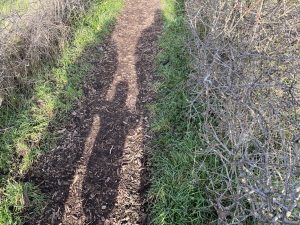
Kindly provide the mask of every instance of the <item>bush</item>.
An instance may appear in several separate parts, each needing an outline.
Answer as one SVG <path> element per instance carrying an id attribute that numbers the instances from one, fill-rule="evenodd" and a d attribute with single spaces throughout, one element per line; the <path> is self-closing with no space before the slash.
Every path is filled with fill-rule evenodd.
<path id="1" fill-rule="evenodd" d="M 300 219 L 299 214 L 300 183 L 299 162 L 299 87 L 300 62 L 299 53 L 300 41 L 299 37 L 300 5 L 299 1 L 263 0 L 248 1 L 226 0 L 188 0 L 186 4 L 190 25 L 193 35 L 194 47 L 192 51 L 195 60 L 194 65 L 194 72 L 191 76 L 191 89 L 194 97 L 191 104 L 200 110 L 202 120 L 201 133 L 206 145 L 205 149 L 196 153 L 204 158 L 198 169 L 205 172 L 208 177 L 214 177 L 205 186 L 212 206 L 218 215 L 218 221 L 222 224 L 246 224 L 250 223 L 283 224 L 299 224 Z"/>

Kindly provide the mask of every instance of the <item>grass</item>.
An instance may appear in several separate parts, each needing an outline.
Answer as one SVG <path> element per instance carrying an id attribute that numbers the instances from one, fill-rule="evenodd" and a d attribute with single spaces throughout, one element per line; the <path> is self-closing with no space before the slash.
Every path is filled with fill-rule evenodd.
<path id="1" fill-rule="evenodd" d="M 57 133 L 49 131 L 49 126 L 54 127 L 64 121 L 66 115 L 73 107 L 74 103 L 80 99 L 82 92 L 81 86 L 83 77 L 90 69 L 91 65 L 87 63 L 78 63 L 78 59 L 82 56 L 87 47 L 98 43 L 111 31 L 112 25 L 116 16 L 123 4 L 123 0 L 104 0 L 102 1 L 94 1 L 89 11 L 75 24 L 74 34 L 71 42 L 66 44 L 62 51 L 60 58 L 54 67 L 48 66 L 41 72 L 35 75 L 33 87 L 30 96 L 26 96 L 22 93 L 18 93 L 6 102 L 0 111 L 0 194 L 0 224 L 10 225 L 21 224 L 22 220 L 21 213 L 30 208 L 38 210 L 42 208 L 43 204 L 43 196 L 39 194 L 36 188 L 31 183 L 24 183 L 20 181 L 22 177 L 38 157 L 53 146 L 59 135 Z"/>
<path id="2" fill-rule="evenodd" d="M 12 22 L 5 17 L 16 16 L 14 17 L 19 16 L 27 12 L 30 7 L 30 0 L 0 0 L 0 28 L 5 28 L 7 31 L 11 25 Z M 37 4 L 37 2 L 34 3 Z"/>
<path id="3" fill-rule="evenodd" d="M 0 15 L 3 16 L 7 16 L 11 14 L 12 13 L 18 13 L 22 12 L 27 11 L 30 3 L 30 0 L 0 0 Z"/>
<path id="4" fill-rule="evenodd" d="M 153 171 L 152 186 L 150 192 L 150 199 L 152 199 L 152 206 L 150 210 L 151 224 L 160 225 L 189 225 L 212 224 L 216 217 L 214 210 L 209 207 L 204 187 L 209 178 L 198 169 L 201 159 L 197 156 L 196 152 L 201 150 L 203 145 L 199 130 L 200 119 L 195 120 L 190 117 L 191 111 L 189 107 L 189 92 L 186 85 L 191 68 L 190 64 L 192 61 L 186 47 L 186 43 L 189 33 L 185 19 L 184 4 L 184 0 L 162 0 L 163 4 L 164 30 L 160 42 L 161 53 L 157 58 L 158 73 L 160 76 L 160 81 L 158 85 L 158 94 L 157 101 L 152 107 L 153 113 L 152 130 L 155 135 L 153 143 L 152 165 Z"/>

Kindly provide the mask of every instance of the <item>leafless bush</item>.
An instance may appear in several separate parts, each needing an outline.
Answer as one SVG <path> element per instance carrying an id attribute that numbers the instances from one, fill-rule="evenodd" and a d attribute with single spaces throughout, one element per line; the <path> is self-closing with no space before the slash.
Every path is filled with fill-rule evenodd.
<path id="1" fill-rule="evenodd" d="M 193 84 L 194 99 L 191 103 L 192 108 L 200 104 L 204 109 L 201 113 L 203 138 L 206 144 L 206 148 L 198 152 L 204 159 L 199 169 L 212 178 L 206 186 L 211 203 L 218 215 L 218 224 L 246 224 L 251 221 L 257 224 L 300 224 L 300 164 L 299 160 L 300 122 L 299 118 L 300 45 L 300 0 L 188 0 L 186 6 L 188 13 L 195 46 L 192 53 L 195 57 L 195 73 L 190 76 Z"/>
<path id="2" fill-rule="evenodd" d="M 3 98 L 18 86 L 31 82 L 30 74 L 43 62 L 53 58 L 62 46 L 68 35 L 70 22 L 83 12 L 88 4 L 89 0 L 30 0 L 23 9 L 19 9 L 16 1 L 12 0 L 5 4 L 10 4 L 10 12 L 0 10 L 0 104 Z"/>

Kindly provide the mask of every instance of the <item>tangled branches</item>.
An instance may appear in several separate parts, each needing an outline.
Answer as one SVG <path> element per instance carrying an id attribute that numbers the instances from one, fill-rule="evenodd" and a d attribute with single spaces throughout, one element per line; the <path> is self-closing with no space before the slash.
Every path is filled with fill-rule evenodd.
<path id="1" fill-rule="evenodd" d="M 34 81 L 30 75 L 39 65 L 39 64 L 52 59 L 55 54 L 58 53 L 62 46 L 64 41 L 68 37 L 69 31 L 70 23 L 85 10 L 90 0 L 31 0 L 27 1 L 5 0 L 0 7 L 0 106 L 4 97 L 10 94 L 11 90 L 18 88 L 24 84 L 29 84 Z"/>
<path id="2" fill-rule="evenodd" d="M 193 84 L 194 99 L 191 103 L 193 107 L 200 104 L 205 109 L 200 113 L 203 120 L 201 132 L 206 144 L 206 148 L 198 152 L 204 158 L 201 169 L 211 177 L 215 177 L 206 186 L 212 205 L 218 215 L 218 223 L 223 224 L 245 224 L 252 221 L 259 221 L 259 224 L 300 224 L 300 178 L 299 145 L 300 137 L 299 102 L 300 60 L 300 2 L 296 0 L 189 0 L 186 5 L 195 46 L 193 50 L 195 61 L 195 73 L 190 76 Z"/>

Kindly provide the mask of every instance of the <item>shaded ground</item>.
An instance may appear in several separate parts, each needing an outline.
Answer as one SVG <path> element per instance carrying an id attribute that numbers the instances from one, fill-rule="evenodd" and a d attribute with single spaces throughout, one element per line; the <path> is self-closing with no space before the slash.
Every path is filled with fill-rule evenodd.
<path id="1" fill-rule="evenodd" d="M 119 17 L 112 36 L 106 40 L 103 45 L 90 48 L 85 54 L 94 66 L 93 70 L 87 77 L 85 84 L 85 99 L 78 105 L 78 109 L 73 113 L 67 126 L 61 132 L 63 136 L 57 148 L 42 157 L 28 175 L 27 179 L 37 184 L 40 188 L 49 198 L 48 204 L 42 216 L 38 218 L 33 218 L 27 224 L 67 224 L 72 225 L 81 224 L 145 224 L 147 219 L 145 212 L 145 192 L 148 186 L 147 167 L 147 159 L 145 149 L 148 135 L 146 134 L 148 125 L 145 104 L 150 101 L 153 95 L 149 89 L 154 73 L 153 59 L 156 54 L 156 44 L 161 28 L 161 24 L 159 0 L 141 0 L 137 1 L 127 0 L 124 9 Z"/>

